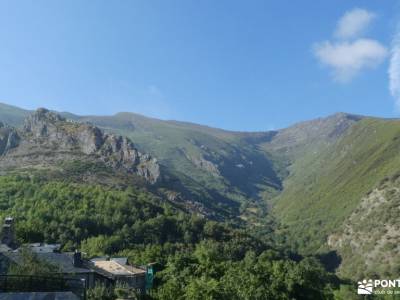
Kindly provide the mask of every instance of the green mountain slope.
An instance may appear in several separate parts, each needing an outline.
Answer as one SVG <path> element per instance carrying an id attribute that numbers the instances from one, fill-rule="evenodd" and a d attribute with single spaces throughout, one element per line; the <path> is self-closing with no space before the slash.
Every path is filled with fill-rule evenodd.
<path id="1" fill-rule="evenodd" d="M 282 189 L 283 182 L 290 172 L 290 165 L 301 157 L 311 148 L 316 149 L 323 146 L 328 146 L 333 143 L 350 127 L 360 119 L 360 117 L 341 113 L 329 117 L 301 123 L 283 130 L 266 132 L 232 132 L 184 122 L 158 120 L 130 113 L 121 113 L 114 116 L 104 117 L 93 116 L 79 117 L 79 121 L 91 122 L 109 131 L 129 136 L 137 145 L 140 150 L 150 153 L 159 159 L 161 163 L 176 176 L 183 185 L 196 197 L 207 201 L 226 202 L 233 206 L 237 202 L 241 203 L 242 211 L 247 215 L 254 213 L 260 213 L 260 199 L 273 199 Z"/>
<path id="2" fill-rule="evenodd" d="M 322 249 L 326 249 L 328 236 L 339 229 L 360 204 L 362 197 L 378 185 L 381 180 L 396 173 L 400 166 L 400 158 L 398 154 L 400 149 L 400 121 L 366 118 L 354 125 L 335 143 L 319 152 L 310 152 L 294 163 L 290 177 L 286 180 L 283 192 L 277 197 L 274 212 L 285 228 L 285 233 L 288 239 L 295 247 L 305 253 L 315 252 Z M 371 219 L 371 225 L 376 227 L 378 231 L 382 231 L 384 225 L 377 220 Z M 347 253 L 352 257 L 356 253 Z"/>
<path id="3" fill-rule="evenodd" d="M 329 117 L 301 123 L 283 130 L 267 132 L 233 132 L 185 122 L 165 121 L 130 113 L 120 113 L 113 116 L 77 116 L 72 114 L 64 113 L 65 117 L 82 122 L 89 122 L 107 131 L 127 136 L 133 140 L 136 147 L 143 152 L 149 153 L 158 159 L 163 168 L 167 169 L 170 176 L 169 185 L 176 190 L 180 190 L 184 197 L 207 204 L 211 203 L 221 207 L 229 207 L 236 216 L 242 212 L 249 214 L 260 213 L 259 209 L 262 204 L 261 199 L 273 199 L 282 189 L 282 183 L 289 173 L 291 164 L 302 156 L 310 146 L 315 150 L 321 145 L 328 145 L 333 142 L 354 123 L 360 118 L 344 114 L 339 114 Z M 8 115 L 10 110 L 5 110 L 4 114 Z M 20 110 L 19 115 L 26 112 Z M 16 107 L 12 111 L 19 111 Z"/>
<path id="4" fill-rule="evenodd" d="M 0 103 L 0 121 L 4 123 L 8 124 L 12 126 L 18 126 L 22 125 L 23 121 L 31 112 L 32 111 L 22 109 L 11 105 Z"/>
<path id="5" fill-rule="evenodd" d="M 274 152 L 283 153 L 291 163 L 300 159 L 309 152 L 318 152 L 320 147 L 328 147 L 343 135 L 350 127 L 363 118 L 362 116 L 343 113 L 337 113 L 330 116 L 313 120 L 298 123 L 290 127 L 279 130 L 272 140 L 261 143 L 261 146 L 267 150 Z"/>
<path id="6" fill-rule="evenodd" d="M 281 188 L 281 179 L 279 166 L 274 163 L 274 157 L 269 153 L 260 149 L 257 145 L 245 139 L 251 136 L 244 133 L 231 132 L 194 124 L 174 121 L 163 121 L 129 113 L 121 113 L 114 116 L 104 117 L 89 116 L 76 118 L 80 121 L 90 122 L 108 131 L 128 136 L 132 139 L 140 150 L 149 153 L 157 158 L 183 186 L 188 196 L 201 201 L 221 203 L 235 207 L 236 214 L 240 213 L 238 205 L 242 205 L 242 210 L 246 210 L 245 206 L 262 198 L 261 194 L 267 191 L 272 195 L 277 193 Z M 261 133 L 267 139 L 273 137 L 273 132 Z M 253 208 L 258 206 L 250 204 Z"/>
<path id="7" fill-rule="evenodd" d="M 157 158 L 165 174 L 168 188 L 178 191 L 183 201 L 197 203 L 210 209 L 224 211 L 231 216 L 238 215 L 242 212 L 251 215 L 258 210 L 261 193 L 265 193 L 266 189 L 272 196 L 281 189 L 281 179 L 279 173 L 270 155 L 244 139 L 244 134 L 226 131 L 189 123 L 159 120 L 130 113 L 120 113 L 114 116 L 79 116 L 68 113 L 61 113 L 66 118 L 81 122 L 89 122 L 109 132 L 129 137 L 140 151 L 148 153 Z M 22 117 L 30 112 L 3 104 L 0 108 L 0 120 L 4 119 L 4 124 L 13 119 L 12 124 L 21 126 L 23 121 Z M 262 135 L 268 137 L 274 133 L 262 133 Z M 170 197 L 176 197 L 170 193 Z"/>
<path id="8" fill-rule="evenodd" d="M 300 123 L 283 130 L 267 132 L 232 132 L 184 122 L 158 120 L 131 113 L 120 113 L 113 116 L 78 116 L 64 112 L 65 117 L 82 122 L 89 122 L 107 131 L 127 136 L 132 139 L 136 147 L 143 152 L 149 153 L 158 159 L 161 165 L 171 177 L 168 184 L 176 190 L 182 191 L 183 197 L 207 204 L 211 203 L 222 208 L 230 207 L 233 213 L 237 215 L 243 212 L 251 215 L 259 213 L 260 199 L 272 199 L 281 191 L 283 182 L 290 172 L 292 164 L 304 155 L 310 147 L 314 151 L 321 146 L 328 146 L 336 140 L 348 128 L 360 118 L 344 114 L 339 114 L 326 118 Z M 12 107 L 5 106 L 0 108 L 1 114 L 5 120 L 11 119 L 20 120 L 16 116 L 20 117 L 29 112 Z"/>

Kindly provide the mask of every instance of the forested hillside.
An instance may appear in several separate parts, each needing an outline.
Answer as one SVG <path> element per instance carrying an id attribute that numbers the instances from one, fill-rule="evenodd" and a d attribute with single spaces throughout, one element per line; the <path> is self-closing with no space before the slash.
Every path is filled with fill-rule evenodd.
<path id="1" fill-rule="evenodd" d="M 295 260 L 273 248 L 271 244 L 254 237 L 244 229 L 234 229 L 232 225 L 214 222 L 185 213 L 145 191 L 141 191 L 131 187 L 119 188 L 93 184 L 81 184 L 30 176 L 15 175 L 0 177 L 0 196 L 1 218 L 11 215 L 17 219 L 16 232 L 19 243 L 34 242 L 61 243 L 64 251 L 80 249 L 89 256 L 110 255 L 127 255 L 133 264 L 157 262 L 159 271 L 155 288 L 151 295 L 156 299 L 265 299 L 266 295 L 275 299 L 297 298 L 308 299 L 325 299 L 333 294 L 333 289 L 339 287 L 337 279 L 325 271 L 319 261 L 314 258 Z"/>

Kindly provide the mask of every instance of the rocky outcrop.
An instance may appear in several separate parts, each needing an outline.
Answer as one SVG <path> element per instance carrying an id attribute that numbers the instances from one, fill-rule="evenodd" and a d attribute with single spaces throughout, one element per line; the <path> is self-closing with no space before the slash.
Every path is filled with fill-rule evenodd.
<path id="1" fill-rule="evenodd" d="M 15 148 L 19 143 L 20 138 L 16 130 L 12 128 L 6 126 L 2 123 L 0 121 L 0 155 L 4 155 L 10 151 L 10 149 Z"/>
<path id="2" fill-rule="evenodd" d="M 395 174 L 393 177 L 384 179 L 379 186 L 375 188 L 363 197 L 357 207 L 338 230 L 338 231 L 328 236 L 327 243 L 330 248 L 338 252 L 343 260 L 337 272 L 349 278 L 358 278 L 373 274 L 377 274 L 381 276 L 395 276 L 398 271 L 394 266 L 398 266 L 400 261 L 400 225 L 398 221 L 400 213 L 400 174 Z"/>
<path id="3" fill-rule="evenodd" d="M 210 161 L 204 158 L 201 154 L 197 156 L 189 154 L 185 149 L 180 149 L 180 153 L 184 155 L 188 161 L 189 161 L 197 168 L 207 172 L 215 177 L 220 176 L 220 173 L 217 165 Z"/>
<path id="4" fill-rule="evenodd" d="M 214 176 L 218 176 L 221 174 L 220 173 L 217 166 L 212 162 L 200 156 L 201 157 L 190 156 L 192 155 L 186 155 L 186 156 L 196 167 L 209 173 Z"/>
<path id="5" fill-rule="evenodd" d="M 83 156 L 92 160 L 100 160 L 110 167 L 139 175 L 151 183 L 156 183 L 160 177 L 160 169 L 157 160 L 146 154 L 140 153 L 128 138 L 105 133 L 98 128 L 89 124 L 85 124 L 69 121 L 57 114 L 43 108 L 38 110 L 26 119 L 22 130 L 18 130 L 3 126 L 0 129 L 0 155 L 4 155 L 0 160 L 0 167 L 2 162 L 6 165 L 13 166 L 12 160 L 14 159 L 14 166 L 17 158 L 26 163 L 42 163 L 60 161 L 80 158 Z"/>

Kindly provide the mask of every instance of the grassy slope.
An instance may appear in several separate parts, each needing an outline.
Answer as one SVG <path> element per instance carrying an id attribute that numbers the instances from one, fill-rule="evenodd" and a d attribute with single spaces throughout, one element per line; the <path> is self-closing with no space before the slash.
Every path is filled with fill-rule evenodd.
<path id="1" fill-rule="evenodd" d="M 358 205 L 362 197 L 386 176 L 393 174 L 400 166 L 400 158 L 398 154 L 400 149 L 400 121 L 381 120 L 369 118 L 358 122 L 336 143 L 320 152 L 310 152 L 293 164 L 293 172 L 286 182 L 283 193 L 278 196 L 274 212 L 281 221 L 284 226 L 289 239 L 303 252 L 313 252 L 323 247 L 328 234 L 336 230 Z"/>
<path id="2" fill-rule="evenodd" d="M 0 121 L 9 125 L 14 126 L 20 126 L 23 122 L 23 121 L 31 112 L 27 110 L 21 109 L 20 108 L 5 104 L 1 103 L 0 104 Z"/>
<path id="3" fill-rule="evenodd" d="M 86 117 L 78 118 L 82 121 L 89 121 L 109 131 L 128 136 L 133 140 L 138 148 L 144 152 L 150 153 L 159 159 L 166 168 L 183 183 L 185 187 L 200 199 L 230 203 L 232 204 L 231 200 L 242 203 L 259 198 L 259 193 L 267 189 L 273 192 L 280 189 L 280 181 L 277 170 L 271 161 L 272 157 L 245 139 L 246 134 L 226 131 L 189 123 L 153 119 L 130 113 L 121 113 L 110 117 Z M 190 158 L 199 159 L 204 159 L 212 163 L 218 170 L 219 174 L 195 165 Z"/>

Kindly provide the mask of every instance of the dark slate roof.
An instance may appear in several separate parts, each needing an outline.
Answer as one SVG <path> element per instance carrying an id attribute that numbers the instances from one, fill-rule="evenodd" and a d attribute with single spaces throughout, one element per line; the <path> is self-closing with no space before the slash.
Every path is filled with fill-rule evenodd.
<path id="1" fill-rule="evenodd" d="M 93 272 L 92 270 L 82 267 L 73 267 L 73 253 L 35 253 L 41 259 L 58 266 L 61 268 L 61 272 L 66 274 L 71 273 L 71 274 L 76 273 L 86 273 Z M 18 264 L 20 260 L 20 254 L 17 252 L 8 252 L 3 254 L 13 261 Z"/>
<path id="2" fill-rule="evenodd" d="M 76 295 L 71 292 L 33 292 L 29 293 L 27 292 L 25 293 L 0 293 L 0 300 L 79 300 L 79 299 Z"/>

